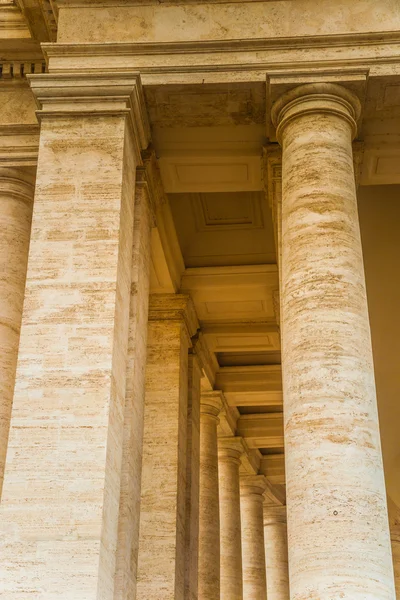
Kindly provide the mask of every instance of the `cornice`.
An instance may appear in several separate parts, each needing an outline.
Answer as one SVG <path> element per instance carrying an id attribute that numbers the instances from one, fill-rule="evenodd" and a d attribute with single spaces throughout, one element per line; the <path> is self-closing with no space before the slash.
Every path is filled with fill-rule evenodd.
<path id="1" fill-rule="evenodd" d="M 341 47 L 387 45 L 400 42 L 400 31 L 378 32 L 335 35 L 323 35 L 300 37 L 260 38 L 248 39 L 208 40 L 197 40 L 174 42 L 122 42 L 118 43 L 108 42 L 103 44 L 95 43 L 68 43 L 60 44 L 46 43 L 42 44 L 44 54 L 49 57 L 65 55 L 74 56 L 83 56 L 87 54 L 103 56 L 110 54 L 124 55 L 141 54 L 167 54 L 224 52 L 243 51 L 256 51 L 277 49 L 282 50 L 301 49 L 308 48 Z"/>
<path id="2" fill-rule="evenodd" d="M 3 83 L 12 80 L 17 80 L 26 79 L 27 74 L 40 74 L 46 72 L 46 62 L 42 59 L 26 59 L 22 60 L 0 60 L 0 81 Z"/>
<path id="3" fill-rule="evenodd" d="M 95 7 L 101 8 L 108 7 L 144 6 L 161 5 L 184 5 L 199 4 L 199 0 L 54 0 L 52 1 L 60 7 Z M 207 4 L 224 4 L 228 2 L 228 0 L 207 0 Z M 233 3 L 254 2 L 254 0 L 229 0 L 229 3 Z"/>

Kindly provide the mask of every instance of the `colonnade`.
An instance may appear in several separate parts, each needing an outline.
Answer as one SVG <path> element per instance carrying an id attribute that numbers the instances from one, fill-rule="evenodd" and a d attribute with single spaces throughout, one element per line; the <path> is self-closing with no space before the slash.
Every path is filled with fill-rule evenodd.
<path id="1" fill-rule="evenodd" d="M 219 391 L 200 394 L 201 365 L 197 353 L 199 323 L 190 297 L 178 294 L 149 296 L 149 239 L 154 213 L 152 174 L 135 180 L 136 168 L 143 169 L 140 151 L 150 142 L 138 78 L 124 74 L 58 76 L 45 74 L 31 80 L 40 107 L 41 131 L 29 256 L 28 252 L 33 193 L 33 175 L 27 171 L 0 171 L 0 223 L 6 223 L 7 247 L 14 250 L 0 254 L 6 284 L 0 288 L 1 407 L 0 471 L 5 466 L 0 532 L 2 561 L 8 565 L 3 584 L 9 597 L 54 599 L 62 586 L 64 598 L 217 600 L 285 600 L 317 599 L 354 598 L 393 600 L 395 595 L 361 246 L 357 213 L 351 142 L 356 133 L 360 104 L 353 92 L 335 84 L 308 84 L 290 90 L 276 102 L 271 112 L 283 153 L 281 233 L 281 307 L 287 503 L 287 541 L 284 509 L 263 505 L 263 477 L 240 475 L 241 439 L 218 437 L 218 418 L 224 402 Z"/>

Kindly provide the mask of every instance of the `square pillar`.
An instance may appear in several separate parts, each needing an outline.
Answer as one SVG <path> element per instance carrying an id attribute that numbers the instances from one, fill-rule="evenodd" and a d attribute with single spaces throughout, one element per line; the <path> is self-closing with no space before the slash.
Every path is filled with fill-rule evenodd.
<path id="1" fill-rule="evenodd" d="M 188 395 L 188 351 L 191 344 L 191 337 L 197 332 L 198 323 L 190 297 L 183 295 L 152 295 L 150 300 L 145 409 L 139 549 L 138 578 L 136 600 L 164 600 L 170 598 L 176 600 L 184 600 L 185 574 L 187 443 Z"/>
<path id="2" fill-rule="evenodd" d="M 202 369 L 199 356 L 196 350 L 199 343 L 198 339 L 193 342 L 193 348 L 189 355 L 188 372 L 188 403 L 187 436 L 186 479 L 186 511 L 185 554 L 186 558 L 185 567 L 185 600 L 198 600 L 198 557 L 199 535 L 199 489 L 200 467 L 200 402 Z"/>
<path id="3" fill-rule="evenodd" d="M 3 562 L 2 591 L 9 600 L 78 600 L 113 600 L 120 498 L 132 274 L 135 174 L 141 150 L 148 142 L 148 128 L 138 75 L 124 74 L 68 74 L 31 76 L 31 82 L 40 110 L 41 129 L 32 227 L 17 373 L 0 519 L 0 552 Z"/>

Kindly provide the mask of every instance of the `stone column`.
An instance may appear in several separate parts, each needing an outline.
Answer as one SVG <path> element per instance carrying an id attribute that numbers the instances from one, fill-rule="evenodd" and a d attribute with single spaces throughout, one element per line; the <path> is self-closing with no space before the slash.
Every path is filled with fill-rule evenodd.
<path id="1" fill-rule="evenodd" d="M 264 509 L 263 513 L 266 569 L 267 591 L 267 596 L 268 600 L 289 600 L 289 584 L 288 561 L 287 529 L 286 522 L 286 506 L 272 506 L 268 503 L 264 503 Z"/>
<path id="2" fill-rule="evenodd" d="M 0 327 L 0 500 L 2 490 L 3 478 L 6 456 L 13 397 L 24 296 L 33 205 L 34 187 L 34 169 L 20 168 L 0 168 Z"/>
<path id="3" fill-rule="evenodd" d="M 188 352 L 191 337 L 196 333 L 198 325 L 192 302 L 188 296 L 171 294 L 153 295 L 150 299 L 147 367 L 146 372 L 146 383 L 140 525 L 137 592 L 136 600 L 162 600 L 169 598 L 184 600 L 185 569 L 186 483 L 188 377 Z"/>
<path id="4" fill-rule="evenodd" d="M 263 520 L 263 494 L 266 488 L 265 477 L 261 475 L 255 475 L 253 476 L 243 476 L 240 480 L 240 494 L 241 530 L 243 574 L 243 598 L 254 600 L 267 600 L 267 594 Z"/>
<path id="5" fill-rule="evenodd" d="M 240 438 L 234 437 L 230 438 L 218 438 L 219 497 L 220 509 L 220 535 L 221 561 L 220 565 L 221 587 L 221 600 L 243 600 L 242 559 L 240 505 L 240 483 L 239 476 L 240 458 L 243 452 L 243 446 Z"/>
<path id="6" fill-rule="evenodd" d="M 337 84 L 305 84 L 286 93 L 273 105 L 272 116 L 283 151 L 282 194 L 282 349 L 290 588 L 291 600 L 344 598 L 394 599 L 394 586 L 371 346 L 363 264 L 358 218 L 351 142 L 356 133 L 356 122 L 360 113 L 360 101 L 350 92 Z"/>
<path id="7" fill-rule="evenodd" d="M 135 195 L 133 239 L 132 272 L 129 317 L 129 331 L 126 384 L 123 452 L 118 537 L 117 557 L 114 600 L 127 600 L 135 597 L 136 593 L 141 485 L 143 434 L 145 384 L 145 367 L 146 363 L 151 252 L 150 241 L 151 229 L 153 222 L 153 204 L 150 194 L 149 178 L 153 176 L 152 160 L 146 161 L 148 169 L 140 166 L 137 170 Z"/>
<path id="8" fill-rule="evenodd" d="M 6 598 L 54 600 L 62 594 L 64 600 L 114 600 L 122 464 L 131 292 L 135 175 L 141 148 L 146 147 L 149 139 L 138 76 L 117 73 L 68 75 L 45 74 L 32 76 L 31 84 L 40 109 L 41 129 L 32 228 L 16 381 L 0 518 L 0 554 L 7 569 L 2 574 L 2 590 Z"/>
<path id="9" fill-rule="evenodd" d="M 199 548 L 198 571 L 198 600 L 220 600 L 220 529 L 218 475 L 218 458 L 217 427 L 219 420 L 218 416 L 222 407 L 222 392 L 210 392 L 201 396 L 200 413 L 200 483 L 199 512 Z"/>
<path id="10" fill-rule="evenodd" d="M 199 535 L 199 489 L 200 467 L 200 386 L 202 371 L 199 358 L 196 352 L 196 341 L 194 347 L 189 357 L 188 370 L 188 404 L 186 482 L 186 520 L 185 543 L 185 600 L 198 600 L 198 557 Z"/>

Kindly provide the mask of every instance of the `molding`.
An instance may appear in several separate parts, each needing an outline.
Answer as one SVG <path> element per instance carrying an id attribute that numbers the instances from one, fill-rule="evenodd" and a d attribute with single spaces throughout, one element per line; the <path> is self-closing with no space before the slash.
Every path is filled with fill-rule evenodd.
<path id="1" fill-rule="evenodd" d="M 124 42 L 100 44 L 79 43 L 75 44 L 71 43 L 58 44 L 46 43 L 42 44 L 43 51 L 49 58 L 62 55 L 86 56 L 89 48 L 92 54 L 103 56 L 111 54 L 128 55 L 137 54 L 154 55 L 193 53 L 197 54 L 214 52 L 251 51 L 258 51 L 275 49 L 286 50 L 310 48 L 310 49 L 348 47 L 358 46 L 365 47 L 378 45 L 383 46 L 395 43 L 400 44 L 400 31 L 387 32 L 377 32 L 290 37 L 217 40 L 201 40 L 174 42 Z M 76 6 L 96 6 L 96 0 L 87 0 L 87 2 L 76 0 Z M 120 0 L 114 0 L 114 6 L 122 6 L 125 4 Z M 134 4 L 143 6 L 143 2 L 136 0 Z M 98 6 L 104 5 L 106 0 L 100 0 Z M 160 0 L 155 0 L 154 4 L 160 6 Z M 133 4 L 130 0 L 126 0 L 125 5 Z M 71 5 L 70 0 L 65 1 Z M 60 0 L 56 1 L 60 6 Z M 227 0 L 221 0 L 225 4 Z M 171 2 L 172 5 L 178 2 Z M 108 0 L 112 4 L 112 0 Z"/>
<path id="2" fill-rule="evenodd" d="M 279 523 L 286 524 L 287 520 L 286 515 L 286 498 L 283 499 L 285 500 L 277 505 L 276 502 L 271 502 L 270 498 L 265 497 L 264 504 L 264 509 L 263 520 L 264 526 L 273 525 Z M 284 492 L 283 495 L 285 497 Z"/>
<path id="3" fill-rule="evenodd" d="M 396 135 L 387 135 L 385 141 L 377 141 L 374 143 L 373 139 L 367 141 L 364 148 L 362 170 L 359 181 L 360 185 L 373 185 L 400 184 L 400 141 Z"/>
<path id="4" fill-rule="evenodd" d="M 149 307 L 149 321 L 177 321 L 182 322 L 185 326 L 189 340 L 197 333 L 199 326 L 193 304 L 189 296 L 181 294 L 150 294 Z"/>
<path id="5" fill-rule="evenodd" d="M 53 117 L 78 116 L 94 117 L 101 115 L 125 115 L 130 117 L 130 121 L 133 129 L 134 139 L 139 159 L 141 150 L 147 148 L 150 140 L 150 126 L 148 120 L 140 77 L 139 73 L 120 73 L 106 74 L 85 72 L 77 74 L 75 73 L 26 75 L 30 84 L 39 109 L 37 115 L 39 119 Z"/>
<path id="6" fill-rule="evenodd" d="M 227 459 L 231 459 L 240 461 L 241 456 L 245 453 L 246 450 L 241 437 L 235 436 L 218 436 L 218 454 L 219 460 Z"/>
<path id="7" fill-rule="evenodd" d="M 35 58 L 31 60 L 27 59 L 21 60 L 0 60 L 0 81 L 3 82 L 13 80 L 17 80 L 26 79 L 27 74 L 41 74 L 46 72 L 46 64 L 44 60 Z"/>
<path id="8" fill-rule="evenodd" d="M 209 391 L 205 392 L 202 389 L 200 397 L 200 413 L 205 414 L 211 417 L 215 418 L 216 421 L 219 422 L 219 416 L 224 404 L 223 392 L 217 390 L 213 391 Z"/>
<path id="9" fill-rule="evenodd" d="M 23 166 L 36 167 L 37 163 L 39 144 L 39 125 L 5 125 L 0 127 L 0 166 L 8 167 Z"/>
<path id="10" fill-rule="evenodd" d="M 400 32 L 370 33 L 260 39 L 203 40 L 180 42 L 155 42 L 87 43 L 43 44 L 42 48 L 50 63 L 52 72 L 70 70 L 71 59 L 79 71 L 83 68 L 95 71 L 112 72 L 116 69 L 140 70 L 144 85 L 153 85 L 255 81 L 264 82 L 266 74 L 283 73 L 291 75 L 296 68 L 317 76 L 323 70 L 338 74 L 349 70 L 375 73 L 380 76 L 400 74 Z"/>
<path id="11" fill-rule="evenodd" d="M 250 495 L 257 495 L 262 496 L 266 490 L 267 486 L 266 480 L 264 475 L 247 475 L 245 476 L 241 476 L 240 481 L 240 491 L 241 495 L 245 496 Z"/>
<path id="12" fill-rule="evenodd" d="M 283 413 L 262 413 L 260 414 L 248 414 L 240 416 L 237 423 L 237 434 L 245 439 L 249 448 L 283 448 L 284 444 L 283 419 Z"/>
<path id="13" fill-rule="evenodd" d="M 285 466 L 284 453 L 279 453 L 281 454 L 264 455 L 261 457 L 260 464 L 260 472 L 262 472 L 272 484 L 281 485 L 285 485 Z"/>
<path id="14" fill-rule="evenodd" d="M 270 392 L 282 392 L 282 372 L 281 365 L 263 365 L 265 366 L 229 367 L 221 367 L 216 376 L 216 386 L 225 393 L 229 393 Z"/>
<path id="15" fill-rule="evenodd" d="M 270 407 L 274 410 L 283 410 L 283 391 L 253 391 L 243 390 L 241 391 L 229 392 L 225 390 L 224 394 L 228 405 L 232 407 L 240 406 L 241 407 Z"/>
<path id="16" fill-rule="evenodd" d="M 273 323 L 275 319 L 273 296 L 273 292 L 278 289 L 278 273 L 276 265 L 268 264 L 266 265 L 234 266 L 228 267 L 203 267 L 186 269 L 182 277 L 181 290 L 185 293 L 190 293 L 194 301 L 199 319 L 202 325 L 223 322 L 232 322 L 239 323 L 252 322 Z"/>

